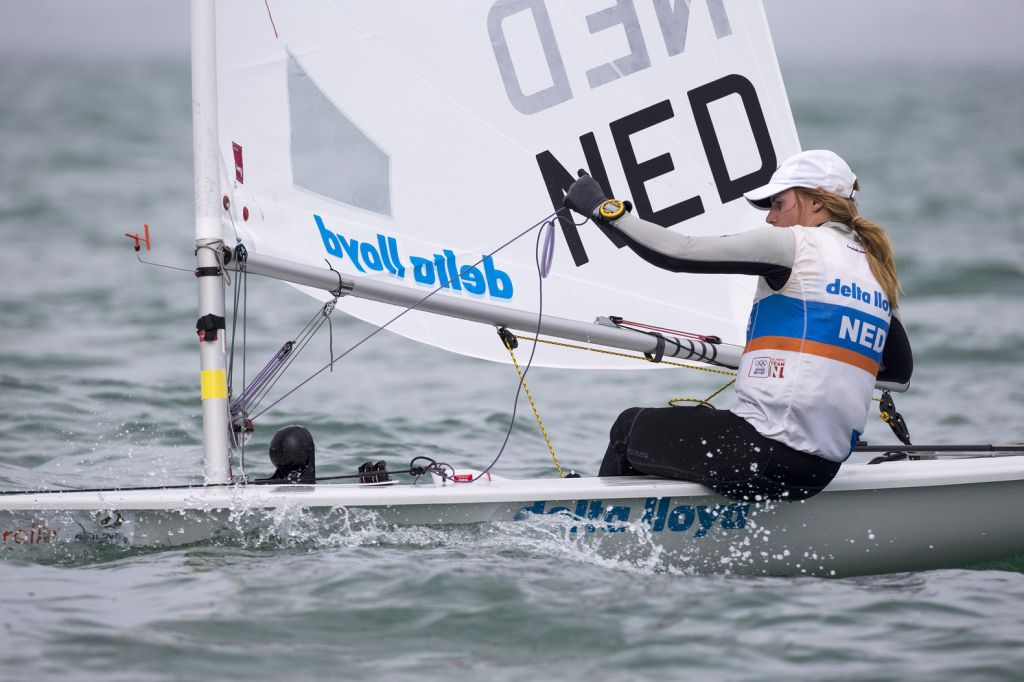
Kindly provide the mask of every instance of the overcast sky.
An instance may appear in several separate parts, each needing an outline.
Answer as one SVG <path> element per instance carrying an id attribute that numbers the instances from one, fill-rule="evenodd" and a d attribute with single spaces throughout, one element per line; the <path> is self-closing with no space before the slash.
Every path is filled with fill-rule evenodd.
<path id="1" fill-rule="evenodd" d="M 764 0 L 780 60 L 785 65 L 806 59 L 834 63 L 875 60 L 945 64 L 967 63 L 1024 65 L 1024 0 L 772 0 Z M 5 0 L 0 25 L 0 51 L 10 53 L 139 56 L 188 54 L 188 0 Z"/>

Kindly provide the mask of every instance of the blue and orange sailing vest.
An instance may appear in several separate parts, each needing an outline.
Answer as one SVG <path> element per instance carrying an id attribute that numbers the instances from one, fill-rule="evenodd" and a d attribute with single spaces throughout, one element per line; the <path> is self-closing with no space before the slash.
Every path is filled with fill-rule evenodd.
<path id="1" fill-rule="evenodd" d="M 730 409 L 753 425 L 760 434 L 801 451 L 839 462 L 846 460 L 864 429 L 891 317 L 890 304 L 870 269 L 866 254 L 851 229 L 835 222 L 816 227 L 793 227 L 795 253 L 792 274 L 780 290 L 774 291 L 761 278 L 748 323 L 746 343 L 736 382 L 737 404 Z"/>

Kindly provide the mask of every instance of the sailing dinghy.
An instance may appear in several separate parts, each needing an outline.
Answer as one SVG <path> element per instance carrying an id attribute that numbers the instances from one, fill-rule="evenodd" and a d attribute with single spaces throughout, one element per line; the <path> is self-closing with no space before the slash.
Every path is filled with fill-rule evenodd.
<path id="1" fill-rule="evenodd" d="M 411 339 L 461 354 L 507 362 L 517 335 L 534 366 L 590 369 L 655 368 L 673 362 L 725 372 L 737 366 L 754 285 L 753 278 L 668 274 L 622 254 L 616 236 L 556 214 L 576 168 L 586 167 L 612 196 L 631 196 L 640 215 L 667 228 L 705 235 L 753 228 L 764 219 L 743 201 L 742 192 L 764 184 L 780 161 L 800 148 L 762 6 L 752 1 L 569 3 L 547 0 L 255 3 L 236 0 L 192 0 L 196 239 L 205 481 L 193 486 L 0 494 L 0 544 L 6 556 L 70 555 L 84 547 L 169 547 L 228 538 L 242 519 L 279 523 L 294 516 L 369 527 L 498 523 L 538 524 L 624 559 L 654 550 L 663 566 L 695 572 L 838 576 L 967 565 L 1024 554 L 1024 460 L 1019 447 L 895 447 L 876 464 L 847 464 L 825 492 L 803 503 L 727 500 L 697 484 L 643 477 L 517 480 L 430 463 L 410 469 L 416 482 L 399 482 L 379 466 L 369 466 L 350 482 L 317 480 L 313 463 L 294 450 L 278 454 L 280 479 L 259 482 L 232 474 L 232 462 L 250 435 L 258 395 L 296 348 L 288 343 L 257 378 L 230 376 L 224 277 L 267 276 L 292 284 L 322 303 L 324 318 L 336 309 Z M 645 322 L 640 329 L 617 315 Z"/>

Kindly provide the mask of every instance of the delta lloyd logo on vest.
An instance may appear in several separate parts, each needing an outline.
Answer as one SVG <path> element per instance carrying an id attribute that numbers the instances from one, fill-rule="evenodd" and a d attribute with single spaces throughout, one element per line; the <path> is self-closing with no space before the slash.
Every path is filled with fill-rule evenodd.
<path id="1" fill-rule="evenodd" d="M 493 298 L 507 300 L 512 298 L 514 289 L 511 277 L 505 272 L 496 268 L 490 256 L 483 256 L 481 264 L 483 269 L 470 265 L 458 265 L 454 252 L 444 248 L 441 254 L 432 254 L 429 258 L 413 255 L 407 257 L 408 269 L 403 260 L 397 240 L 393 237 L 378 233 L 375 244 L 346 238 L 343 234 L 328 229 L 319 215 L 313 214 L 314 218 L 326 251 L 338 259 L 347 260 L 362 274 L 368 271 L 387 272 L 405 280 L 408 273 L 416 283 L 426 286 L 439 286 L 476 295 L 488 295 Z"/>
<path id="2" fill-rule="evenodd" d="M 876 354 L 880 353 L 884 348 L 887 335 L 887 324 L 883 326 L 884 322 L 867 315 L 871 319 L 861 319 L 857 317 L 843 314 L 841 318 L 838 336 L 840 340 L 847 340 Z M 842 283 L 841 279 L 837 278 L 832 282 L 826 285 L 825 290 L 827 294 L 848 298 L 872 305 L 888 313 L 890 309 L 890 304 L 880 291 L 866 291 L 855 283 L 847 284 Z"/>
<path id="3" fill-rule="evenodd" d="M 844 284 L 838 277 L 834 281 L 826 285 L 825 290 L 827 294 L 834 295 L 861 301 L 862 303 L 870 304 L 888 313 L 890 309 L 890 305 L 886 297 L 880 292 L 876 290 L 870 292 L 863 289 L 854 282 L 850 284 Z"/>

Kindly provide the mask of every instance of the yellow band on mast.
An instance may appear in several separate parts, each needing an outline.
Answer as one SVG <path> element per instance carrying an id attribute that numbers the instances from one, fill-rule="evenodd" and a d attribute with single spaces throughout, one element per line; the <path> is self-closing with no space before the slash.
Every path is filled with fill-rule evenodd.
<path id="1" fill-rule="evenodd" d="M 226 399 L 228 394 L 227 386 L 226 373 L 224 369 L 201 370 L 201 400 L 216 399 Z"/>

